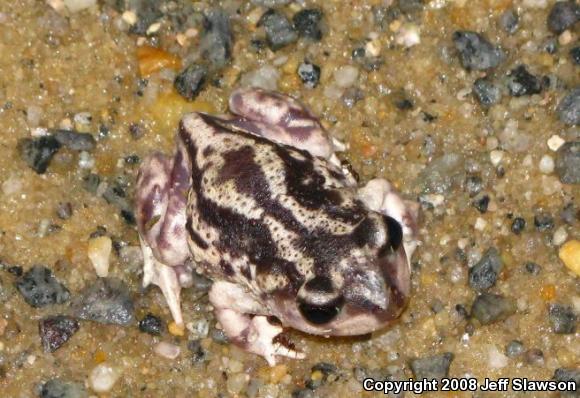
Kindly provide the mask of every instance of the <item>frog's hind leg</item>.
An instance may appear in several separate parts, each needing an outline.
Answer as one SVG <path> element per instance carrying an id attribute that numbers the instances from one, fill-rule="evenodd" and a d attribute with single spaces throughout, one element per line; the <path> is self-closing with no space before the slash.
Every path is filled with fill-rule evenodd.
<path id="1" fill-rule="evenodd" d="M 209 294 L 210 301 L 215 308 L 216 316 L 226 334 L 234 343 L 247 351 L 264 357 L 270 366 L 274 366 L 276 362 L 276 356 L 283 356 L 298 359 L 306 357 L 303 353 L 295 351 L 290 343 L 284 339 L 282 326 L 274 323 L 266 316 L 258 314 L 263 310 L 261 305 L 255 300 L 240 286 L 229 282 L 218 281 L 213 284 Z"/>

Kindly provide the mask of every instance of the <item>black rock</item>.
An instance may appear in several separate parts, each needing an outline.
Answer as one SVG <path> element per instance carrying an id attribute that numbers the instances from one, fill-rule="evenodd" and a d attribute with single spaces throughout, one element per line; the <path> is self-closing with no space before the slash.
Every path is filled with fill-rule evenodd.
<path id="1" fill-rule="evenodd" d="M 537 230 L 541 232 L 546 231 L 548 231 L 554 228 L 554 220 L 552 216 L 546 213 L 540 212 L 541 213 L 537 213 L 534 217 L 534 224 Z"/>
<path id="2" fill-rule="evenodd" d="M 480 176 L 475 175 L 471 175 L 466 178 L 465 187 L 466 190 L 470 197 L 474 197 L 475 196 L 480 192 L 481 192 L 484 186 L 483 182 Z"/>
<path id="3" fill-rule="evenodd" d="M 580 65 L 580 46 L 576 46 L 570 50 L 570 56 L 575 65 Z"/>
<path id="4" fill-rule="evenodd" d="M 542 80 L 528 72 L 525 65 L 521 65 L 510 71 L 507 81 L 507 85 L 510 95 L 517 97 L 529 95 L 538 94 L 542 91 L 543 87 Z"/>
<path id="5" fill-rule="evenodd" d="M 558 149 L 556 158 L 555 167 L 556 172 L 558 175 L 561 182 L 567 184 L 580 184 L 580 141 L 574 141 L 572 142 L 567 142 Z"/>
<path id="6" fill-rule="evenodd" d="M 139 321 L 139 330 L 142 332 L 147 333 L 154 336 L 160 336 L 163 331 L 164 331 L 165 327 L 163 321 L 158 317 L 152 314 L 148 313 L 144 318 Z"/>
<path id="7" fill-rule="evenodd" d="M 294 28 L 299 35 L 299 36 L 311 39 L 317 41 L 321 40 L 322 36 L 321 23 L 323 15 L 322 11 L 319 9 L 305 9 L 298 12 L 293 16 L 293 20 Z"/>
<path id="8" fill-rule="evenodd" d="M 488 79 L 486 78 L 479 78 L 474 82 L 473 87 L 473 92 L 476 99 L 483 107 L 488 107 L 497 103 L 501 101 L 502 96 L 500 87 L 499 87 Z"/>
<path id="9" fill-rule="evenodd" d="M 449 352 L 423 358 L 414 359 L 410 361 L 410 366 L 416 380 L 426 379 L 430 380 L 435 379 L 440 379 L 448 377 L 449 367 L 454 358 L 453 354 Z"/>
<path id="10" fill-rule="evenodd" d="M 517 31 L 519 23 L 519 18 L 516 11 L 512 9 L 508 9 L 502 14 L 499 19 L 499 25 L 506 33 L 511 34 L 515 33 Z"/>
<path id="11" fill-rule="evenodd" d="M 521 217 L 516 217 L 513 221 L 511 226 L 511 230 L 514 234 L 519 235 L 525 229 L 526 223 L 525 219 Z"/>
<path id="12" fill-rule="evenodd" d="M 458 52 L 462 66 L 467 70 L 484 70 L 497 67 L 505 58 L 505 53 L 497 46 L 492 45 L 488 40 L 478 33 L 469 31 L 456 31 L 453 35 L 453 41 Z"/>
<path id="13" fill-rule="evenodd" d="M 490 200 L 489 196 L 487 195 L 483 195 L 482 197 L 478 199 L 473 202 L 473 206 L 482 214 L 487 212 L 488 207 Z"/>
<path id="14" fill-rule="evenodd" d="M 291 22 L 281 13 L 272 9 L 270 9 L 262 15 L 258 23 L 258 26 L 263 26 L 265 30 L 267 42 L 270 48 L 274 51 L 278 50 L 288 45 L 293 43 L 297 40 L 298 36 Z"/>
<path id="15" fill-rule="evenodd" d="M 55 278 L 50 270 L 43 266 L 37 265 L 33 267 L 20 278 L 16 281 L 16 287 L 27 303 L 31 306 L 36 308 L 56 304 L 61 304 L 69 300 L 70 296 L 68 289 Z"/>
<path id="16" fill-rule="evenodd" d="M 497 249 L 492 247 L 487 250 L 482 257 L 479 262 L 469 269 L 469 285 L 474 289 L 478 291 L 486 290 L 495 285 L 497 277 L 503 266 L 500 255 Z"/>
<path id="17" fill-rule="evenodd" d="M 62 315 L 55 316 L 51 316 L 43 319 L 39 322 L 39 332 L 43 348 L 45 352 L 54 352 L 68 341 L 79 329 L 79 324 L 77 320 L 71 317 Z"/>
<path id="18" fill-rule="evenodd" d="M 80 319 L 93 321 L 108 324 L 116 324 L 124 326 L 130 325 L 134 320 L 134 305 L 129 293 L 130 292 L 127 286 L 122 280 L 114 278 L 98 278 L 95 282 L 85 287 L 73 303 L 73 307 L 74 315 Z"/>
<path id="19" fill-rule="evenodd" d="M 51 379 L 42 385 L 39 394 L 39 398 L 84 398 L 88 397 L 88 394 L 84 387 L 81 383 L 71 382 L 66 382 L 60 379 Z"/>
<path id="20" fill-rule="evenodd" d="M 516 307 L 515 302 L 511 299 L 499 295 L 487 293 L 481 293 L 475 300 L 472 306 L 471 314 L 475 318 L 483 325 L 486 325 L 504 320 L 515 313 Z"/>
<path id="21" fill-rule="evenodd" d="M 207 74 L 208 72 L 205 66 L 197 64 L 191 64 L 177 75 L 174 81 L 174 86 L 176 90 L 181 96 L 190 101 L 196 98 L 202 90 L 206 81 Z"/>
<path id="22" fill-rule="evenodd" d="M 37 173 L 41 174 L 45 173 L 53 157 L 62 145 L 52 136 L 42 136 L 35 138 L 27 138 L 21 139 L 18 143 L 18 147 L 21 157 L 27 164 L 31 168 Z"/>
<path id="23" fill-rule="evenodd" d="M 538 275 L 541 271 L 541 266 L 533 262 L 527 262 L 524 267 L 527 273 L 528 273 L 535 276 L 536 275 Z"/>
<path id="24" fill-rule="evenodd" d="M 306 61 L 299 65 L 297 72 L 302 81 L 306 87 L 311 89 L 317 86 L 320 80 L 321 70 L 319 66 Z"/>
<path id="25" fill-rule="evenodd" d="M 564 1 L 556 2 L 550 12 L 547 21 L 548 29 L 553 32 L 559 34 L 572 27 L 580 20 L 580 6 L 573 1 Z"/>
<path id="26" fill-rule="evenodd" d="M 568 125 L 580 125 L 580 88 L 575 88 L 562 99 L 557 107 L 556 111 L 560 121 Z"/>
<path id="27" fill-rule="evenodd" d="M 92 135 L 88 133 L 81 133 L 76 131 L 70 130 L 64 130 L 59 129 L 55 130 L 49 130 L 54 136 L 57 141 L 63 146 L 76 151 L 92 151 L 96 146 L 96 141 Z"/>
<path id="28" fill-rule="evenodd" d="M 72 205 L 70 202 L 59 202 L 58 207 L 57 205 L 56 213 L 59 218 L 63 220 L 67 220 L 71 217 L 73 212 Z"/>
<path id="29" fill-rule="evenodd" d="M 404 111 L 408 110 L 412 110 L 414 106 L 411 100 L 410 100 L 406 98 L 401 98 L 403 99 L 396 99 L 395 102 L 394 101 L 396 107 L 400 110 Z"/>
<path id="30" fill-rule="evenodd" d="M 192 362 L 194 363 L 198 363 L 203 362 L 207 359 L 207 355 L 201 344 L 201 340 L 199 339 L 195 339 L 197 340 L 192 340 L 188 341 L 187 346 L 188 350 L 192 353 Z"/>
<path id="31" fill-rule="evenodd" d="M 137 22 L 131 26 L 129 32 L 135 34 L 145 36 L 150 25 L 163 16 L 163 14 L 160 9 L 161 2 L 154 0 L 131 0 L 131 6 L 136 10 L 137 18 Z"/>
<path id="32" fill-rule="evenodd" d="M 567 398 L 578 398 L 578 393 L 580 390 L 580 369 L 564 368 L 557 368 L 554 373 L 553 379 L 557 381 L 567 382 L 571 381 L 575 383 L 575 390 L 567 392 L 562 392 L 561 395 L 562 398 L 566 397 Z"/>
<path id="33" fill-rule="evenodd" d="M 558 304 L 553 304 L 549 306 L 549 319 L 552 326 L 552 332 L 559 334 L 571 334 L 575 333 L 577 317 L 571 307 Z"/>
<path id="34" fill-rule="evenodd" d="M 22 276 L 24 272 L 22 267 L 17 265 L 12 265 L 14 266 L 8 266 L 6 269 L 9 273 L 17 277 L 21 277 Z"/>
<path id="35" fill-rule="evenodd" d="M 204 59 L 208 60 L 211 66 L 216 69 L 220 69 L 225 66 L 232 56 L 233 36 L 229 17 L 222 9 L 212 9 L 205 15 L 204 26 L 204 34 L 201 40 L 200 45 Z"/>
<path id="36" fill-rule="evenodd" d="M 518 340 L 512 340 L 507 344 L 506 349 L 506 355 L 511 358 L 521 355 L 524 351 L 524 346 L 522 342 Z"/>

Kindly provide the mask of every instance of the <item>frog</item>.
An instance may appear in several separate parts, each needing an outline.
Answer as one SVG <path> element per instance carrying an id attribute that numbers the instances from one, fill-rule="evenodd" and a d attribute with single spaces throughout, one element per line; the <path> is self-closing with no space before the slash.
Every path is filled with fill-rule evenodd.
<path id="1" fill-rule="evenodd" d="M 174 321 L 178 326 L 184 323 L 180 302 L 181 290 L 191 285 L 194 272 L 213 280 L 208 296 L 217 321 L 230 342 L 251 353 L 261 356 L 272 366 L 282 357 L 301 359 L 306 355 L 287 337 L 286 328 L 321 336 L 351 336 L 371 333 L 395 322 L 407 305 L 411 291 L 411 257 L 417 245 L 418 205 L 406 199 L 386 179 L 374 178 L 361 187 L 351 167 L 337 156 L 346 146 L 331 136 L 318 118 L 300 101 L 288 95 L 253 87 L 236 89 L 229 98 L 229 113 L 224 115 L 195 112 L 184 115 L 177 130 L 174 153 L 170 156 L 157 151 L 149 155 L 141 164 L 136 182 L 136 218 L 143 258 L 143 286 L 157 285 L 163 293 Z"/>

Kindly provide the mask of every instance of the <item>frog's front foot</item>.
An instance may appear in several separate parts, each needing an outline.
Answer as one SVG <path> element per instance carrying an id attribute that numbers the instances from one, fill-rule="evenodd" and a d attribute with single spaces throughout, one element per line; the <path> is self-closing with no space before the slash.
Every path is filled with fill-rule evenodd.
<path id="1" fill-rule="evenodd" d="M 305 354 L 295 350 L 292 344 L 283 336 L 283 327 L 264 315 L 259 315 L 262 306 L 238 285 L 227 282 L 217 282 L 212 285 L 209 295 L 210 301 L 215 308 L 217 318 L 226 334 L 232 342 L 247 351 L 264 357 L 270 366 L 276 365 L 276 356 L 282 356 L 297 359 L 305 358 Z"/>

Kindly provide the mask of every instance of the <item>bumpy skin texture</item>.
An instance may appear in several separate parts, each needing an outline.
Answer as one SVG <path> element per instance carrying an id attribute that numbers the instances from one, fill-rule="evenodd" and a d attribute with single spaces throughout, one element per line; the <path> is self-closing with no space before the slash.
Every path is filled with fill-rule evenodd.
<path id="1" fill-rule="evenodd" d="M 188 261 L 193 260 L 197 270 L 215 280 L 209 295 L 218 319 L 232 341 L 274 364 L 276 356 L 303 357 L 281 336 L 282 326 L 271 321 L 273 315 L 285 326 L 320 335 L 356 335 L 374 331 L 398 317 L 406 305 L 410 288 L 409 259 L 414 248 L 415 215 L 385 180 L 373 180 L 359 191 L 354 179 L 337 161 L 332 144 L 319 122 L 297 101 L 285 96 L 256 89 L 247 89 L 233 93 L 229 103 L 234 117 L 218 117 L 197 113 L 186 115 L 180 123 L 175 154 L 172 159 L 154 153 L 143 165 L 138 179 L 137 200 L 138 223 L 145 259 L 145 284 L 154 283 L 162 288 L 177 323 L 182 322 L 179 306 L 179 289 L 187 280 Z"/>

